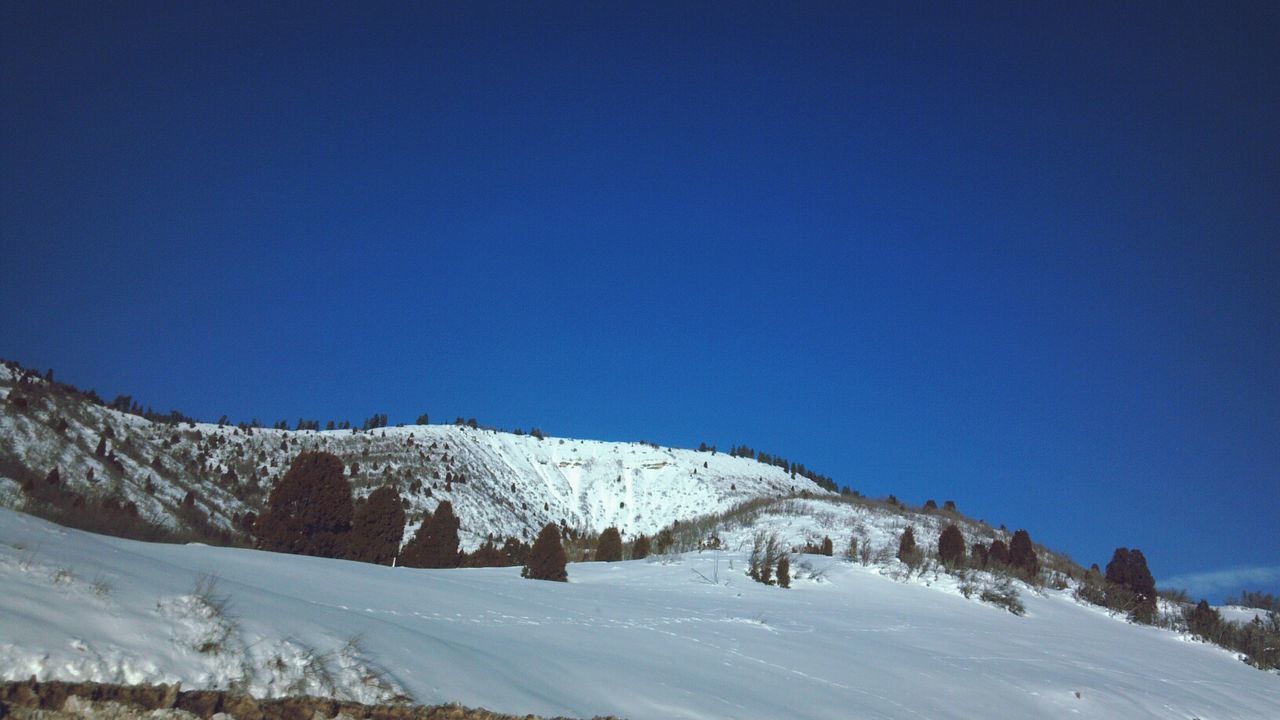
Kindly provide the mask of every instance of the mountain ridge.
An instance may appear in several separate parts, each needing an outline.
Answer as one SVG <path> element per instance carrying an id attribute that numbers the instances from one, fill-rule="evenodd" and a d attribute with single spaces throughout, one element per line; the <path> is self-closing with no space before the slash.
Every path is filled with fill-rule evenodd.
<path id="1" fill-rule="evenodd" d="M 662 447 L 642 442 L 613 442 L 517 434 L 465 425 L 417 425 L 341 430 L 288 430 L 185 421 L 159 422 L 97 404 L 72 388 L 2 365 L 0 379 L 5 411 L 0 414 L 0 503 L 19 509 L 31 503 L 32 490 L 51 492 L 41 485 L 55 467 L 61 491 L 129 509 L 142 521 L 162 528 L 200 532 L 225 541 L 247 538 L 248 516 L 261 514 L 271 488 L 300 451 L 324 450 L 340 457 L 358 499 L 387 483 L 398 487 L 410 520 L 405 535 L 442 500 L 449 500 L 462 521 L 463 548 L 475 548 L 489 535 L 531 540 L 547 521 L 590 534 L 615 525 L 627 536 L 654 532 L 680 519 L 722 511 L 751 498 L 832 494 L 808 478 L 775 465 L 717 452 Z"/>

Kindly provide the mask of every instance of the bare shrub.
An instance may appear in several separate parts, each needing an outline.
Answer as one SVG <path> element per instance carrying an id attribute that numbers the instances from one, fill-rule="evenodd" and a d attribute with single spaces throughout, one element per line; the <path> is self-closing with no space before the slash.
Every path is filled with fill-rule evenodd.
<path id="1" fill-rule="evenodd" d="M 993 584 L 983 588 L 980 597 L 982 601 L 1004 608 L 1015 615 L 1021 616 L 1025 614 L 1025 607 L 1020 600 L 1018 592 L 1008 577 L 1001 577 Z"/>
<path id="2" fill-rule="evenodd" d="M 113 592 L 114 588 L 113 584 L 104 576 L 98 574 L 91 583 L 90 588 L 94 595 L 100 598 L 106 598 Z"/>

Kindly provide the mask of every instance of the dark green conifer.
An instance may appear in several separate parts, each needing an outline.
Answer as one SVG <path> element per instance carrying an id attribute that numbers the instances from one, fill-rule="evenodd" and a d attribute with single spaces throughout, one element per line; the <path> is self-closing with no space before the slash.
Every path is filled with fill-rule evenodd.
<path id="1" fill-rule="evenodd" d="M 529 554 L 528 561 L 522 572 L 522 577 L 533 579 L 565 582 L 567 579 L 566 567 L 567 559 L 562 543 L 559 529 L 555 523 L 547 523 L 540 532 Z"/>

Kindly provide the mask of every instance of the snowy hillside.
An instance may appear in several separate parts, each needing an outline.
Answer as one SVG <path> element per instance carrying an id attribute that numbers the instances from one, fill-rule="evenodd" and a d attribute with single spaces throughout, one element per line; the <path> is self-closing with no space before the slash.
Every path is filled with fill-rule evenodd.
<path id="1" fill-rule="evenodd" d="M 585 717 L 608 713 L 630 718 L 1086 718 L 1257 719 L 1280 717 L 1280 677 L 1250 668 L 1226 652 L 1165 630 L 1131 625 L 1057 591 L 1024 592 L 1024 618 L 961 596 L 949 575 L 931 582 L 893 580 L 892 564 L 864 566 L 819 556 L 798 557 L 799 577 L 789 591 L 745 579 L 741 553 L 707 552 L 647 561 L 571 564 L 569 584 L 522 580 L 517 568 L 416 570 L 200 545 L 147 544 L 64 529 L 27 515 L 0 509 L 0 673 L 6 679 L 88 679 L 123 682 L 183 682 L 184 688 L 236 686 L 261 695 L 314 692 L 371 701 L 406 694 L 418 702 L 454 701 L 499 711 Z M 727 535 L 768 527 L 804 534 L 813 531 L 797 515 L 763 514 Z"/>
<path id="2" fill-rule="evenodd" d="M 56 466 L 63 487 L 91 498 L 114 497 L 150 522 L 176 528 L 193 515 L 230 534 L 237 530 L 237 519 L 250 512 L 260 514 L 270 490 L 300 451 L 325 450 L 342 458 L 359 497 L 384 484 L 396 484 L 407 504 L 409 538 L 422 515 L 447 498 L 461 519 L 463 549 L 474 549 L 488 533 L 531 540 L 547 521 L 590 532 L 616 525 L 626 537 L 653 532 L 675 520 L 720 511 L 751 497 L 776 497 L 802 492 L 828 494 L 811 481 L 771 465 L 718 453 L 657 447 L 645 444 L 534 437 L 451 425 L 391 427 L 368 431 L 295 431 L 239 428 L 198 423 L 163 424 L 103 407 L 36 377 L 20 386 L 12 369 L 0 365 L 0 505 L 22 509 L 25 501 L 23 482 L 40 483 Z M 182 508 L 190 492 L 192 507 Z"/>

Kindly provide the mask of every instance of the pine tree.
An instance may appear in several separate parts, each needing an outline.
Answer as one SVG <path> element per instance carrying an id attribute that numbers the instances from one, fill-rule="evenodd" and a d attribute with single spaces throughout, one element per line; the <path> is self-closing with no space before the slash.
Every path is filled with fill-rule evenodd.
<path id="1" fill-rule="evenodd" d="M 1105 574 L 1106 582 L 1123 587 L 1128 587 L 1129 549 L 1121 547 L 1114 550 L 1113 557 L 1106 567 Z"/>
<path id="2" fill-rule="evenodd" d="M 533 579 L 567 582 L 566 555 L 561 540 L 559 528 L 553 523 L 547 523 L 540 532 L 529 554 L 528 561 L 522 572 L 522 577 Z"/>
<path id="3" fill-rule="evenodd" d="M 465 567 L 498 567 L 503 565 L 503 555 L 491 539 L 487 539 L 474 552 L 465 554 L 462 564 Z"/>
<path id="4" fill-rule="evenodd" d="M 343 462 L 331 453 L 311 451 L 300 453 L 270 495 L 267 511 L 257 524 L 260 546 L 267 550 L 325 557 L 344 557 L 353 514 L 351 486 L 343 476 Z"/>
<path id="5" fill-rule="evenodd" d="M 965 556 L 965 541 L 962 533 L 955 524 L 949 524 L 939 536 L 938 545 L 938 552 L 939 558 L 944 565 L 953 568 L 963 563 Z"/>
<path id="6" fill-rule="evenodd" d="M 1009 551 L 1007 546 L 1001 539 L 997 538 L 991 544 L 987 555 L 989 564 L 993 564 L 1000 567 L 1009 565 L 1010 561 Z"/>
<path id="7" fill-rule="evenodd" d="M 909 566 L 914 567 L 920 560 L 919 553 L 914 535 L 914 530 L 912 526 L 908 526 L 902 533 L 897 554 L 898 559 Z"/>
<path id="8" fill-rule="evenodd" d="M 1192 611 L 1187 616 L 1189 630 L 1194 634 L 1204 639 L 1209 640 L 1216 636 L 1221 622 L 1221 617 L 1217 610 L 1209 606 L 1206 600 L 1202 599 Z"/>
<path id="9" fill-rule="evenodd" d="M 1157 614 L 1157 594 L 1154 580 L 1149 570 L 1143 552 L 1136 548 L 1130 548 L 1125 556 L 1124 587 L 1131 593 L 1135 604 L 1130 613 L 1130 617 L 1135 621 L 1150 624 L 1155 621 Z M 1110 564 L 1108 570 L 1110 574 Z"/>
<path id="10" fill-rule="evenodd" d="M 502 548 L 502 552 L 504 559 L 504 565 L 509 566 L 524 565 L 527 561 L 530 549 L 529 545 L 514 537 L 508 537 Z"/>
<path id="11" fill-rule="evenodd" d="M 622 558 L 622 542 L 620 534 L 616 527 L 608 527 L 601 533 L 595 555 L 595 560 L 609 562 L 620 561 Z"/>
<path id="12" fill-rule="evenodd" d="M 1039 573 L 1039 563 L 1032 543 L 1026 530 L 1020 529 L 1014 533 L 1009 546 L 1009 563 L 1030 578 L 1034 578 Z"/>
<path id="13" fill-rule="evenodd" d="M 640 534 L 633 543 L 631 555 L 632 559 L 644 559 L 651 553 L 651 541 L 645 534 Z"/>
<path id="14" fill-rule="evenodd" d="M 401 564 L 411 567 L 426 568 L 454 568 L 460 565 L 459 546 L 459 534 L 460 522 L 453 512 L 451 502 L 442 500 L 431 517 L 425 517 L 421 525 L 402 553 Z"/>
<path id="15" fill-rule="evenodd" d="M 1144 555 L 1140 549 L 1132 548 L 1129 552 L 1127 576 L 1128 575 L 1128 587 L 1134 592 L 1140 602 L 1150 602 L 1154 603 L 1157 597 L 1155 582 L 1146 562 Z"/>
<path id="16" fill-rule="evenodd" d="M 988 550 L 987 546 L 981 543 L 973 543 L 970 549 L 971 565 L 976 568 L 985 568 L 988 563 Z"/>
<path id="17" fill-rule="evenodd" d="M 782 588 L 790 588 L 790 571 L 789 567 L 790 563 L 787 555 L 785 553 L 779 558 L 776 573 L 778 586 Z"/>
<path id="18" fill-rule="evenodd" d="M 405 516 L 400 496 L 395 487 L 388 485 L 376 489 L 354 512 L 349 550 L 349 557 L 354 560 L 385 565 L 390 565 L 399 552 L 404 530 Z"/>

